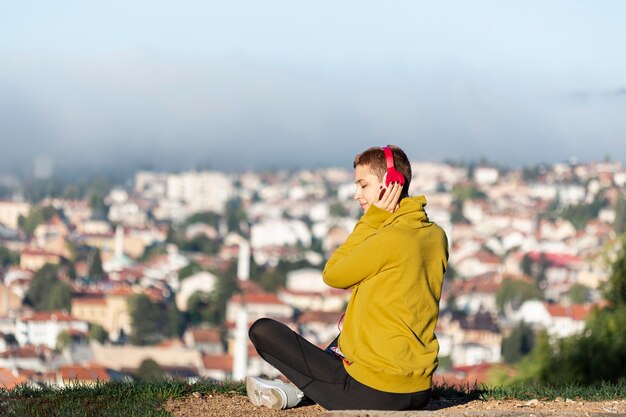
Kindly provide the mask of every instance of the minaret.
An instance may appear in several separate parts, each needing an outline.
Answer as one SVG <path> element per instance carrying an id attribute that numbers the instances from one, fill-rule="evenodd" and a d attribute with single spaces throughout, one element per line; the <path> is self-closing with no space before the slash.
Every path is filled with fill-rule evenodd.
<path id="1" fill-rule="evenodd" d="M 116 228 L 115 237 L 114 258 L 117 262 L 122 259 L 124 255 L 124 230 L 122 225 L 118 225 Z"/>
<path id="2" fill-rule="evenodd" d="M 243 380 L 246 376 L 248 363 L 248 312 L 245 303 L 245 288 L 241 295 L 241 303 L 236 318 L 235 341 L 233 366 L 232 377 L 233 381 Z M 249 280 L 250 264 L 250 247 L 248 241 L 242 238 L 239 245 L 238 272 L 238 279 L 245 281 Z"/>
<path id="3" fill-rule="evenodd" d="M 237 274 L 237 278 L 242 281 L 246 281 L 249 279 L 250 267 L 250 246 L 248 242 L 243 238 L 242 238 L 239 245 L 238 266 Z"/>

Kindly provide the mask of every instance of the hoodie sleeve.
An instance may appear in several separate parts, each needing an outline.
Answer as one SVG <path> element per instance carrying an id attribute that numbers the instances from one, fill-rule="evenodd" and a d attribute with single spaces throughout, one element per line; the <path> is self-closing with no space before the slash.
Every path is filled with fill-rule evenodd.
<path id="1" fill-rule="evenodd" d="M 379 229 L 392 214 L 384 210 L 372 205 L 357 224 L 352 232 L 343 244 L 335 251 L 326 264 L 323 273 L 324 282 L 328 285 L 335 288 L 350 288 L 378 271 L 382 254 L 380 243 L 377 234 Z"/>

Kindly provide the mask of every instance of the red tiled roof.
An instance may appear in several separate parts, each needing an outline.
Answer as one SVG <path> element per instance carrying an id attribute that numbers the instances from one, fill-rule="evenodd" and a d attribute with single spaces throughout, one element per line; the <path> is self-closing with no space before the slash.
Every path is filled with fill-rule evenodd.
<path id="1" fill-rule="evenodd" d="M 24 248 L 21 252 L 21 256 L 48 256 L 61 257 L 60 255 L 43 249 L 38 248 L 26 247 L 28 248 Z"/>
<path id="2" fill-rule="evenodd" d="M 83 381 L 107 381 L 111 379 L 105 368 L 99 365 L 91 365 L 85 366 L 73 365 L 59 366 L 59 374 L 64 381 L 74 380 Z"/>
<path id="3" fill-rule="evenodd" d="M 221 343 L 221 337 L 219 329 L 192 329 L 191 333 L 195 343 Z"/>
<path id="4" fill-rule="evenodd" d="M 233 367 L 233 356 L 226 354 L 221 355 L 203 355 L 203 364 L 205 369 L 210 370 L 216 370 L 231 371 Z"/>
<path id="5" fill-rule="evenodd" d="M 12 371 L 8 369 L 0 368 L 0 386 L 6 389 L 11 389 L 18 385 L 26 383 L 28 381 L 27 377 L 19 374 L 15 375 Z"/>
<path id="6" fill-rule="evenodd" d="M 312 311 L 308 310 L 301 314 L 298 318 L 298 323 L 317 322 L 324 323 L 328 324 L 337 323 L 341 317 L 342 313 L 343 312 Z"/>
<path id="7" fill-rule="evenodd" d="M 553 266 L 560 267 L 572 266 L 574 264 L 578 264 L 581 262 L 581 258 L 577 256 L 573 255 L 566 254 L 560 253 L 543 253 L 534 251 L 528 253 L 530 259 L 536 262 L 540 260 L 543 255 L 548 263 Z"/>
<path id="8" fill-rule="evenodd" d="M 242 303 L 242 301 L 249 304 L 272 304 L 283 305 L 284 303 L 278 298 L 276 294 L 266 293 L 250 293 L 248 294 L 236 294 L 230 299 L 234 303 Z"/>
<path id="9" fill-rule="evenodd" d="M 591 308 L 587 306 L 579 304 L 575 304 L 570 306 L 565 306 L 557 304 L 550 304 L 546 303 L 546 308 L 551 316 L 556 317 L 568 317 L 574 320 L 579 321 L 584 321 L 585 317 L 588 315 L 591 310 Z"/>
<path id="10" fill-rule="evenodd" d="M 47 321 L 54 321 L 58 322 L 63 321 L 79 321 L 78 319 L 73 317 L 66 313 L 61 311 L 53 311 L 51 312 L 37 312 L 30 315 L 24 316 L 19 319 L 20 321 L 25 322 L 31 322 L 36 321 L 40 322 Z"/>

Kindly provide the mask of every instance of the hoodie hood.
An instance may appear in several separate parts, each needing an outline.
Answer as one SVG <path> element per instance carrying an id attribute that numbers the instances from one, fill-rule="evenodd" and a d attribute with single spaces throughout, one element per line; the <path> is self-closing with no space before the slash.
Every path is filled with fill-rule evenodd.
<path id="1" fill-rule="evenodd" d="M 414 197 L 406 197 L 401 200 L 399 208 L 387 219 L 385 221 L 381 227 L 386 227 L 390 225 L 399 225 L 410 228 L 415 228 L 415 229 L 427 226 L 431 224 L 424 209 L 427 203 L 425 196 L 422 195 Z"/>

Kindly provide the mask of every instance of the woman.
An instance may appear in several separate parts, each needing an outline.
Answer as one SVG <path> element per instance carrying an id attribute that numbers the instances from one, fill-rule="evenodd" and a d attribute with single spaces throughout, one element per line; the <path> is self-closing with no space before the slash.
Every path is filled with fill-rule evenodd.
<path id="1" fill-rule="evenodd" d="M 438 343 L 434 333 L 439 311 L 439 302 L 448 254 L 446 235 L 440 227 L 429 221 L 424 209 L 426 202 L 425 196 L 408 197 L 411 175 L 410 161 L 400 148 L 390 145 L 384 148 L 371 148 L 355 157 L 354 166 L 356 190 L 354 198 L 365 212 L 346 241 L 332 254 L 323 271 L 324 282 L 332 287 L 352 290 L 341 332 L 335 345 L 325 351 L 316 347 L 281 323 L 268 319 L 260 319 L 250 327 L 250 338 L 260 356 L 284 374 L 291 382 L 269 381 L 254 377 L 247 377 L 248 396 L 254 404 L 280 409 L 296 406 L 305 395 L 328 410 L 349 409 L 406 410 L 423 408 L 429 401 L 433 373 L 437 366 Z"/>

